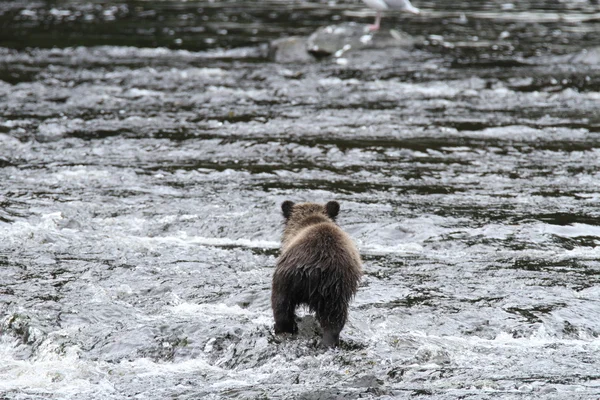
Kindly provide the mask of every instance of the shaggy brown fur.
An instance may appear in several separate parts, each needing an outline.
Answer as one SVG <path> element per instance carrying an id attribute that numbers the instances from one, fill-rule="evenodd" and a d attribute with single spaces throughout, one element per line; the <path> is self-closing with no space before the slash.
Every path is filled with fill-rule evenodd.
<path id="1" fill-rule="evenodd" d="M 314 312 L 323 330 L 323 343 L 330 348 L 339 344 L 339 335 L 347 320 L 349 302 L 356 292 L 362 272 L 360 255 L 351 239 L 335 222 L 340 207 L 337 202 L 331 201 L 325 205 L 312 203 L 295 204 L 286 200 L 281 206 L 285 222 L 281 252 L 273 277 L 272 296 L 272 305 L 275 322 L 275 333 L 296 333 L 295 310 L 298 305 L 307 305 Z"/>

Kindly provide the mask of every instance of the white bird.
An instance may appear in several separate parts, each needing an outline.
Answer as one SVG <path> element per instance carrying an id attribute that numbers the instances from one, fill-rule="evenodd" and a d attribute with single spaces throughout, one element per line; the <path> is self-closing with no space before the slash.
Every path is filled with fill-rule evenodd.
<path id="1" fill-rule="evenodd" d="M 419 14 L 420 10 L 412 5 L 409 0 L 362 0 L 369 7 L 376 10 L 377 14 L 376 19 L 374 24 L 369 26 L 369 29 L 373 31 L 379 30 L 380 26 L 381 16 L 382 11 L 391 10 L 395 10 L 409 12 L 415 14 Z"/>

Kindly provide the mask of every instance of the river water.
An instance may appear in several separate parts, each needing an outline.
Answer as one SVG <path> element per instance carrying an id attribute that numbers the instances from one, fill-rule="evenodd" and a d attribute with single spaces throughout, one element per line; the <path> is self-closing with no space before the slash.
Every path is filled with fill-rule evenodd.
<path id="1" fill-rule="evenodd" d="M 600 397 L 600 34 L 600 5 L 593 1 L 416 1 L 422 16 L 387 15 L 376 38 L 388 38 L 390 27 L 421 38 L 417 47 L 376 46 L 308 63 L 277 64 L 266 59 L 265 42 L 287 35 L 308 35 L 322 25 L 352 21 L 370 24 L 372 16 L 357 2 L 248 1 L 172 2 L 39 2 L 22 0 L 0 3 L 0 399 L 352 399 L 356 398 L 589 399 Z M 366 269 L 338 350 L 321 349 L 318 323 L 302 309 L 299 335 L 290 339 L 273 336 L 269 288 L 281 234 L 280 202 L 285 201 L 340 201 L 339 224 L 357 241 Z"/>

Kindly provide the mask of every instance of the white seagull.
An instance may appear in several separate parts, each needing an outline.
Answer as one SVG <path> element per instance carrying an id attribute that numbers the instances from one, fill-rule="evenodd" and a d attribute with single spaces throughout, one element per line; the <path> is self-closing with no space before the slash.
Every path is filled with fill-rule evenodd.
<path id="1" fill-rule="evenodd" d="M 408 12 L 415 14 L 419 14 L 420 10 L 412 5 L 409 0 L 362 0 L 369 7 L 376 10 L 377 14 L 376 19 L 374 24 L 369 26 L 369 30 L 375 31 L 379 30 L 380 26 L 381 16 L 381 12 L 388 10 L 396 10 Z"/>

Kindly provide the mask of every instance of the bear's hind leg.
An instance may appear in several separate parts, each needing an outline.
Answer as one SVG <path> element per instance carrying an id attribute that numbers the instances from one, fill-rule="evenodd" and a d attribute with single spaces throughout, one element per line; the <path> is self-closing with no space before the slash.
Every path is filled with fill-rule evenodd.
<path id="1" fill-rule="evenodd" d="M 341 328 L 337 329 L 331 328 L 327 328 L 329 329 L 324 329 L 323 338 L 323 345 L 330 348 L 334 348 L 339 346 L 339 338 L 341 330 Z"/>
<path id="2" fill-rule="evenodd" d="M 347 319 L 347 307 L 341 307 L 334 310 L 324 310 L 326 311 L 317 313 L 317 317 L 323 331 L 323 344 L 327 347 L 334 348 L 339 345 L 339 337 Z"/>
<path id="3" fill-rule="evenodd" d="M 285 333 L 290 333 L 294 334 L 297 333 L 297 325 L 295 321 L 295 310 L 296 306 L 289 297 L 283 294 L 273 292 L 272 303 L 273 312 L 275 323 L 275 327 L 274 329 L 276 334 Z"/>

